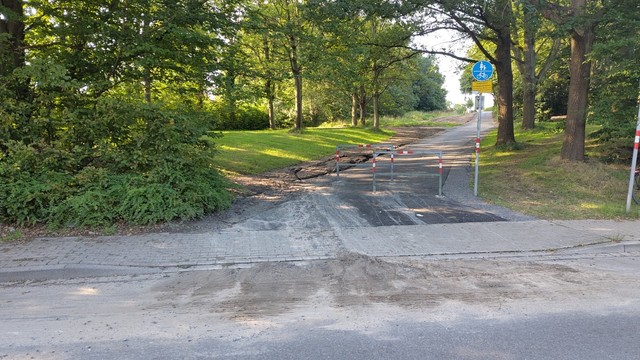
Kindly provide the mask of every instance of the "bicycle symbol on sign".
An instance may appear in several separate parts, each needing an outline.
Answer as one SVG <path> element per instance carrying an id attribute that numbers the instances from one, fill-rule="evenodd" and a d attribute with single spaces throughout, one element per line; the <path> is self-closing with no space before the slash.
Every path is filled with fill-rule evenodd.
<path id="1" fill-rule="evenodd" d="M 484 81 L 488 80 L 492 77 L 493 73 L 493 66 L 487 61 L 480 61 L 475 63 L 472 69 L 472 75 L 476 81 Z"/>

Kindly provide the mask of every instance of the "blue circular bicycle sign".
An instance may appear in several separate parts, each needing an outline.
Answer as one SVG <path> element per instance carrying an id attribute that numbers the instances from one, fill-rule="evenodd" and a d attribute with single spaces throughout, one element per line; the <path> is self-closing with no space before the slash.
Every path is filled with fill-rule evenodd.
<path id="1" fill-rule="evenodd" d="M 493 73 L 493 67 L 491 63 L 483 60 L 484 61 L 479 61 L 474 64 L 472 70 L 472 75 L 475 80 L 480 81 L 484 81 L 488 80 L 492 77 Z"/>

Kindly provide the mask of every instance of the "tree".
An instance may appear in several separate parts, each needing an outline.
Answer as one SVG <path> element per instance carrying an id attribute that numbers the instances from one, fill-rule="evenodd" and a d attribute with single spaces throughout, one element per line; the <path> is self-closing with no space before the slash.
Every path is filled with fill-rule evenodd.
<path id="1" fill-rule="evenodd" d="M 206 0 L 136 0 L 127 2 L 104 0 L 35 0 L 27 2 L 3 2 L 0 11 L 2 52 L 0 80 L 3 84 L 23 84 L 28 91 L 28 97 L 0 88 L 0 219 L 20 224 L 48 223 L 54 226 L 103 226 L 121 220 L 133 223 L 147 223 L 175 218 L 193 218 L 229 203 L 230 198 L 220 177 L 213 167 L 213 141 L 206 135 L 206 118 L 192 106 L 196 97 L 202 94 L 204 79 L 215 70 L 205 58 L 215 56 L 221 40 L 217 35 L 224 16 Z M 18 42 L 9 32 L 16 34 L 14 20 L 19 20 L 24 31 Z M 14 50 L 23 52 L 24 60 L 7 62 L 6 54 L 15 54 Z M 25 10 L 21 15 L 12 10 Z"/>
<path id="2" fill-rule="evenodd" d="M 605 7 L 600 7 L 596 10 L 589 9 L 588 5 L 594 3 L 586 0 L 571 0 L 571 5 L 563 6 L 542 0 L 529 0 L 531 4 L 535 5 L 546 18 L 554 22 L 557 26 L 569 28 L 571 48 L 569 96 L 567 110 L 567 118 L 565 124 L 565 135 L 561 152 L 561 159 L 572 161 L 584 161 L 585 153 L 585 134 L 588 105 L 590 75 L 592 63 L 588 57 L 594 43 L 596 27 L 602 14 L 600 12 Z"/>
<path id="3" fill-rule="evenodd" d="M 24 41 L 25 35 L 24 12 L 24 6 L 22 0 L 0 0 L 0 14 L 3 14 L 0 18 L 0 39 L 2 46 L 0 49 L 0 74 L 7 76 L 13 70 L 23 66 L 25 62 L 25 52 Z"/>
<path id="4" fill-rule="evenodd" d="M 511 56 L 512 30 L 514 19 L 511 0 L 477 1 L 435 0 L 432 5 L 417 1 L 429 18 L 434 18 L 438 21 L 425 22 L 426 26 L 421 32 L 428 33 L 443 30 L 452 30 L 465 35 L 471 39 L 485 57 L 495 66 L 498 80 L 498 132 L 496 145 L 515 145 L 515 140 L 513 120 L 513 77 Z M 462 57 L 443 49 L 425 49 L 426 53 L 448 55 L 464 61 L 472 62 L 477 60 Z M 487 42 L 496 46 L 493 52 L 487 47 Z"/>
<path id="5" fill-rule="evenodd" d="M 574 26 L 571 31 L 571 51 L 569 97 L 567 118 L 565 126 L 565 136 L 561 152 L 561 159 L 573 161 L 583 161 L 585 150 L 585 133 L 591 66 L 591 61 L 588 60 L 587 55 L 591 51 L 595 35 L 595 22 L 588 20 Z M 572 0 L 571 7 L 572 16 L 582 19 L 587 13 L 587 0 Z"/>
<path id="6" fill-rule="evenodd" d="M 261 31 L 273 41 L 273 47 L 269 52 L 270 57 L 277 56 L 287 61 L 291 78 L 293 79 L 295 96 L 295 110 L 294 129 L 301 130 L 303 119 L 303 71 L 305 67 L 306 56 L 310 53 L 311 44 L 313 36 L 312 25 L 305 13 L 305 2 L 290 0 L 272 0 L 259 3 L 261 4 L 254 9 L 254 16 L 258 21 Z"/>
<path id="7" fill-rule="evenodd" d="M 373 129 L 379 129 L 380 125 L 380 97 L 394 81 L 394 77 L 391 73 L 395 69 L 403 62 L 419 54 L 419 52 L 415 51 L 407 50 L 408 40 L 412 34 L 411 30 L 403 26 L 384 19 L 378 19 L 372 18 L 370 22 L 371 33 L 370 48 L 369 56 L 372 85 L 373 110 L 374 114 L 373 125 Z"/>
<path id="8" fill-rule="evenodd" d="M 10 76 L 14 70 L 21 68 L 25 65 L 25 40 L 24 5 L 22 0 L 0 0 L 0 41 L 0 76 Z M 17 98 L 21 100 L 27 100 L 29 96 L 29 79 L 24 79 L 21 81 L 8 81 L 7 85 L 14 93 Z"/>
<path id="9" fill-rule="evenodd" d="M 359 123 L 364 126 L 367 110 L 373 110 L 374 128 L 379 128 L 380 98 L 390 88 L 400 83 L 409 81 L 406 75 L 396 71 L 410 58 L 416 56 L 419 52 L 407 48 L 414 29 L 410 22 L 397 20 L 402 16 L 398 5 L 384 1 L 342 0 L 334 1 L 314 0 L 308 2 L 308 7 L 314 9 L 310 18 L 316 26 L 322 40 L 321 45 L 325 56 L 314 56 L 314 68 L 306 74 L 315 81 L 329 82 L 341 93 L 348 97 L 351 109 L 351 121 L 354 126 Z"/>
<path id="10" fill-rule="evenodd" d="M 446 90 L 443 89 L 444 82 L 444 78 L 436 65 L 434 56 L 420 56 L 413 59 L 416 63 L 417 67 L 416 77 L 412 84 L 414 93 L 418 99 L 415 109 L 422 111 L 444 110 L 446 107 Z"/>
<path id="11" fill-rule="evenodd" d="M 558 37 L 551 38 L 552 34 L 547 34 L 543 41 L 539 41 L 542 35 L 543 25 L 543 20 L 537 9 L 526 3 L 517 2 L 518 24 L 515 28 L 514 35 L 514 40 L 515 46 L 512 48 L 517 67 L 521 75 L 523 92 L 523 110 L 522 129 L 532 129 L 535 127 L 536 107 L 536 96 L 539 85 L 546 76 L 553 62 L 556 58 L 560 49 L 561 41 Z M 538 59 L 542 53 L 543 60 L 540 64 Z M 537 47 L 536 43 L 542 46 Z M 522 32 L 518 31 L 522 28 Z"/>

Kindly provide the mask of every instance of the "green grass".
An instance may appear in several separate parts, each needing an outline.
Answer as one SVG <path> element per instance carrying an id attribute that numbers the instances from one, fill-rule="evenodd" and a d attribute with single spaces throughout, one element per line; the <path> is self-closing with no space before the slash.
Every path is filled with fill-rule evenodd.
<path id="1" fill-rule="evenodd" d="M 461 124 L 458 122 L 447 122 L 445 118 L 452 116 L 462 116 L 453 111 L 434 111 L 432 112 L 412 111 L 400 116 L 380 116 L 380 125 L 382 128 L 393 127 L 409 127 L 413 126 L 434 127 L 454 127 Z M 318 127 L 323 128 L 350 127 L 352 124 L 342 121 L 337 121 L 333 122 L 325 122 Z M 367 119 L 366 125 L 367 129 L 371 127 L 373 123 L 373 119 Z"/>
<path id="2" fill-rule="evenodd" d="M 483 140 L 479 184 L 479 194 L 488 201 L 543 219 L 609 219 L 640 218 L 640 206 L 634 206 L 631 213 L 627 216 L 625 209 L 630 167 L 623 165 L 605 164 L 597 160 L 598 148 L 594 141 L 587 141 L 587 154 L 589 158 L 585 163 L 575 163 L 563 161 L 559 157 L 563 136 L 554 123 L 540 123 L 535 130 L 527 131 L 516 130 L 516 138 L 518 145 L 517 150 L 500 150 L 495 147 L 496 135 L 495 131 Z M 590 127 L 587 132 L 596 130 Z"/>
<path id="3" fill-rule="evenodd" d="M 17 230 L 14 229 L 10 231 L 6 230 L 0 226 L 0 244 L 5 243 L 9 243 L 16 242 L 20 241 L 24 239 L 24 237 L 21 231 Z"/>
<path id="4" fill-rule="evenodd" d="M 291 133 L 288 129 L 278 130 L 244 131 L 223 131 L 223 137 L 215 139 L 219 151 L 216 157 L 217 165 L 223 172 L 241 174 L 257 174 L 294 165 L 301 162 L 317 159 L 335 153 L 335 145 L 346 144 L 363 144 L 383 142 L 392 136 L 394 132 L 386 131 L 376 131 L 359 128 L 307 128 L 300 134 Z"/>
<path id="5" fill-rule="evenodd" d="M 437 121 L 437 119 L 441 119 L 450 116 L 457 116 L 456 112 L 451 112 L 437 111 L 431 112 L 411 111 L 399 117 L 395 117 L 385 116 L 381 117 L 380 122 L 382 127 L 391 127 L 414 126 L 439 127 L 452 127 L 460 125 L 457 123 L 442 121 Z"/>

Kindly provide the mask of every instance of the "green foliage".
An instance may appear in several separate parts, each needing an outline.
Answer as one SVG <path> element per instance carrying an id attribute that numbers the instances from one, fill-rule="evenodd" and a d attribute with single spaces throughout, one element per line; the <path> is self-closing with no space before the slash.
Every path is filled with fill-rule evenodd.
<path id="1" fill-rule="evenodd" d="M 64 174 L 56 173 L 44 173 L 33 176 L 26 174 L 9 179 L 3 176 L 0 188 L 0 201 L 3 203 L 0 206 L 0 216 L 4 221 L 8 221 L 20 225 L 32 225 L 38 223 L 44 223 L 48 221 L 51 209 L 64 199 L 66 191 L 65 186 L 65 181 L 68 177 Z"/>
<path id="2" fill-rule="evenodd" d="M 163 109 L 158 105 L 133 104 L 106 98 L 94 104 L 95 111 L 79 109 L 58 119 L 65 131 L 57 129 L 51 142 L 42 141 L 30 144 L 14 140 L 3 142 L 6 152 L 0 163 L 0 219 L 22 225 L 46 223 L 53 227 L 69 226 L 90 227 L 101 227 L 120 221 L 136 224 L 146 224 L 174 219 L 189 219 L 199 217 L 210 211 L 226 208 L 232 199 L 226 189 L 228 185 L 212 166 L 214 153 L 213 138 L 203 138 L 206 120 L 198 114 Z"/>
<path id="3" fill-rule="evenodd" d="M 602 144 L 602 155 L 606 161 L 629 163 L 631 159 L 633 139 L 637 119 L 640 72 L 640 11 L 635 1 L 621 0 L 607 14 L 611 22 L 606 23 L 599 31 L 602 35 L 600 41 L 594 45 L 592 56 L 596 61 L 595 70 L 592 77 L 592 89 L 590 100 L 592 105 L 590 110 L 589 121 L 601 125 L 601 129 L 591 135 Z"/>
<path id="4" fill-rule="evenodd" d="M 536 122 L 540 122 L 549 121 L 551 116 L 567 115 L 568 90 L 569 84 L 568 68 L 569 56 L 568 49 L 564 49 L 560 54 L 556 62 L 554 62 L 549 74 L 541 85 L 537 96 L 536 109 Z"/>
<path id="5" fill-rule="evenodd" d="M 200 217 L 211 211 L 229 207 L 231 198 L 225 188 L 226 182 L 214 171 L 206 171 L 195 169 L 178 171 L 166 167 L 156 169 L 146 176 L 138 176 L 129 178 L 122 191 L 117 208 L 117 212 L 125 221 L 137 224 L 148 224 L 175 219 L 187 220 Z"/>
<path id="6" fill-rule="evenodd" d="M 416 57 L 414 61 L 416 61 L 418 65 L 417 73 L 419 77 L 413 81 L 413 92 L 416 96 L 418 100 L 414 110 L 425 111 L 444 110 L 446 107 L 446 90 L 443 89 L 444 82 L 444 78 L 435 63 L 435 59 L 432 55 L 431 57 Z"/>
<path id="7" fill-rule="evenodd" d="M 0 216 L 4 221 L 8 221 L 21 225 L 30 225 L 38 223 L 46 223 L 55 228 L 64 226 L 93 227 L 103 227 L 118 221 L 136 224 L 147 224 L 175 219 L 194 219 L 212 211 L 229 207 L 232 198 L 226 189 L 230 186 L 215 170 L 204 167 L 187 167 L 188 159 L 180 159 L 182 166 L 175 161 L 167 160 L 163 166 L 153 168 L 146 174 L 113 174 L 104 169 L 88 167 L 72 176 L 66 173 L 45 171 L 33 174 L 23 171 L 5 172 L 1 173 L 3 181 L 0 187 Z"/>
<path id="8" fill-rule="evenodd" d="M 256 105 L 245 104 L 235 107 L 233 115 L 230 113 L 228 108 L 223 105 L 225 104 L 215 103 L 212 111 L 213 125 L 215 129 L 222 130 L 261 130 L 269 128 L 269 123 L 268 114 L 260 107 Z"/>
<path id="9" fill-rule="evenodd" d="M 600 162 L 595 154 L 600 151 L 600 146 L 593 141 L 587 142 L 590 158 L 586 163 L 574 163 L 560 160 L 558 155 L 563 142 L 563 135 L 557 131 L 557 124 L 547 122 L 541 123 L 533 130 L 524 131 L 518 129 L 516 134 L 519 141 L 518 149 L 502 149 L 494 147 L 496 136 L 495 131 L 482 141 L 482 147 L 479 192 L 482 197 L 494 203 L 543 219 L 605 219 L 640 218 L 640 207 L 628 215 L 625 211 L 626 196 L 629 177 L 629 169 L 627 165 L 607 164 Z"/>
<path id="10" fill-rule="evenodd" d="M 468 105 L 464 104 L 455 104 L 454 107 L 453 111 L 454 110 L 456 114 L 461 115 L 467 112 Z"/>

